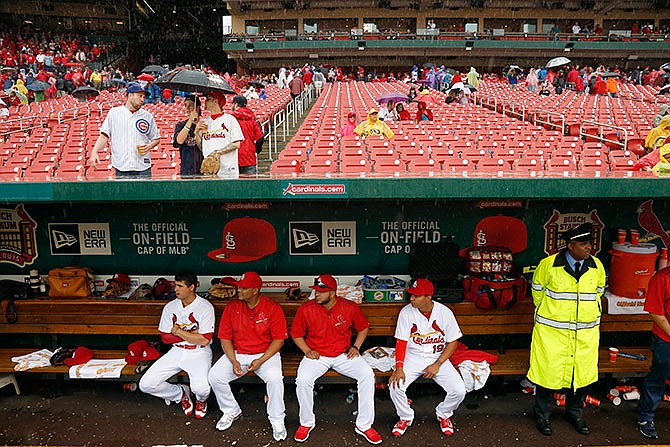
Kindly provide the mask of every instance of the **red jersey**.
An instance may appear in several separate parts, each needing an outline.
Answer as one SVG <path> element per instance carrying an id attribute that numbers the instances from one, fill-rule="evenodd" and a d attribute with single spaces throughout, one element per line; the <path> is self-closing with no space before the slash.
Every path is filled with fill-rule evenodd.
<path id="1" fill-rule="evenodd" d="M 659 271 L 653 275 L 649 282 L 648 287 L 644 310 L 650 313 L 664 316 L 670 320 L 670 267 Z M 654 321 L 652 332 L 664 341 L 670 343 L 670 335 L 666 334 Z"/>
<path id="2" fill-rule="evenodd" d="M 231 340 L 236 351 L 241 354 L 263 354 L 273 340 L 283 340 L 288 338 L 286 320 L 283 310 L 279 304 L 261 294 L 259 303 L 251 310 L 245 302 L 236 300 L 226 305 L 220 323 L 218 334 L 218 339 Z"/>
<path id="3" fill-rule="evenodd" d="M 291 328 L 291 336 L 295 338 L 303 337 L 310 348 L 327 357 L 335 357 L 347 351 L 351 344 L 352 329 L 359 332 L 369 327 L 369 323 L 357 304 L 336 296 L 336 303 L 329 312 L 324 305 L 319 304 L 314 300 L 307 302 L 299 307 Z"/>

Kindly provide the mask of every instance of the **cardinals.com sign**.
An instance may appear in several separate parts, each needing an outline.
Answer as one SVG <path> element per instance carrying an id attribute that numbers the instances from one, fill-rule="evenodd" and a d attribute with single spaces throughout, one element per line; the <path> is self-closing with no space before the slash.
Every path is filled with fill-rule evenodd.
<path id="1" fill-rule="evenodd" d="M 356 255 L 356 221 L 338 221 L 336 222 L 289 222 L 289 237 L 290 255 Z"/>

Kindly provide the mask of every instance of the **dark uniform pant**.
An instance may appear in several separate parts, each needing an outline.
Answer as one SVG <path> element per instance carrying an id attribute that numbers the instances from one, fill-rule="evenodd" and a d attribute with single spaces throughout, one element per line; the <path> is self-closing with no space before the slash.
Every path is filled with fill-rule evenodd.
<path id="1" fill-rule="evenodd" d="M 560 390 L 553 390 L 545 388 L 536 384 L 536 392 L 534 410 L 536 419 L 549 420 L 550 413 L 555 400 L 552 394 Z M 566 393 L 566 400 L 565 405 L 566 417 L 571 420 L 581 419 L 584 399 L 584 388 L 579 388 L 575 391 L 568 389 Z"/>

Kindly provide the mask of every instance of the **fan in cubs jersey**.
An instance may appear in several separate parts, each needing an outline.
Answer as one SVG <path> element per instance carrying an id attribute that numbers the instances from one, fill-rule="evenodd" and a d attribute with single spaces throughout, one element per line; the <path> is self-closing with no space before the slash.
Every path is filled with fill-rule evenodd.
<path id="1" fill-rule="evenodd" d="M 400 419 L 394 426 L 392 434 L 397 437 L 403 435 L 414 419 L 414 412 L 409 404 L 406 393 L 408 386 L 421 376 L 434 381 L 448 393 L 445 398 L 436 408 L 436 414 L 442 433 L 448 436 L 453 435 L 454 429 L 450 418 L 464 399 L 466 391 L 462 378 L 449 359 L 457 347 L 457 340 L 463 335 L 451 310 L 445 306 L 432 300 L 434 285 L 428 279 L 417 279 L 407 291 L 411 295 L 409 304 L 402 309 L 398 317 L 395 335 L 396 341 L 396 368 L 389 380 L 390 396 Z"/>
<path id="2" fill-rule="evenodd" d="M 232 114 L 224 113 L 222 109 L 226 102 L 225 95 L 219 92 L 208 93 L 205 103 L 205 108 L 211 112 L 211 116 L 201 121 L 196 128 L 196 143 L 202 148 L 203 156 L 205 157 L 217 151 L 220 155 L 220 165 L 217 176 L 223 178 L 239 178 L 238 151 L 241 143 L 245 138 L 237 120 Z"/>
<path id="3" fill-rule="evenodd" d="M 140 389 L 144 392 L 164 399 L 166 403 L 181 402 L 184 413 L 189 417 L 195 411 L 191 396 L 191 390 L 196 397 L 195 416 L 200 419 L 205 417 L 207 410 L 207 399 L 210 393 L 210 386 L 208 382 L 208 374 L 212 363 L 211 339 L 213 335 L 215 318 L 214 308 L 210 302 L 194 293 L 198 282 L 195 272 L 183 271 L 175 275 L 175 290 L 176 298 L 165 305 L 162 312 L 159 327 L 163 343 L 172 345 L 171 349 L 154 363 L 144 374 L 139 383 Z M 188 374 L 190 386 L 170 384 L 166 380 L 183 370 Z"/>
<path id="4" fill-rule="evenodd" d="M 315 291 L 315 299 L 301 305 L 298 309 L 291 328 L 291 336 L 296 345 L 305 355 L 301 361 L 297 372 L 296 383 L 296 392 L 300 408 L 299 413 L 300 425 L 294 437 L 297 442 L 306 442 L 315 425 L 315 416 L 313 411 L 314 401 L 313 393 L 315 381 L 330 369 L 357 381 L 358 393 L 358 410 L 355 431 L 372 444 L 380 444 L 382 439 L 372 426 L 374 419 L 374 396 L 375 382 L 373 370 L 360 355 L 360 350 L 369 330 L 369 323 L 357 304 L 337 296 L 337 281 L 330 275 L 324 274 L 315 279 L 314 285 L 309 287 Z M 352 334 L 355 329 L 356 338 L 351 342 Z"/>
<path id="5" fill-rule="evenodd" d="M 90 154 L 90 161 L 93 167 L 97 166 L 100 162 L 99 151 L 103 149 L 110 139 L 112 166 L 116 169 L 116 177 L 146 176 L 151 177 L 151 164 L 150 151 L 160 143 L 160 135 L 153 116 L 147 111 L 142 109 L 147 93 L 138 83 L 129 83 L 126 92 L 126 101 L 124 105 L 112 108 L 108 113 L 100 129 L 100 134 Z"/>
<path id="6" fill-rule="evenodd" d="M 273 437 L 277 442 L 286 439 L 287 434 L 284 422 L 285 416 L 284 391 L 281 357 L 279 352 L 288 336 L 285 315 L 280 305 L 269 298 L 260 294 L 262 280 L 256 272 L 245 272 L 239 280 L 232 283 L 237 289 L 238 298 L 226 305 L 219 326 L 218 334 L 224 354 L 210 370 L 209 380 L 223 414 L 216 425 L 217 430 L 226 430 L 242 415 L 242 411 L 231 390 L 230 383 L 252 371 L 265 382 L 268 396 L 266 410 L 273 429 Z"/>

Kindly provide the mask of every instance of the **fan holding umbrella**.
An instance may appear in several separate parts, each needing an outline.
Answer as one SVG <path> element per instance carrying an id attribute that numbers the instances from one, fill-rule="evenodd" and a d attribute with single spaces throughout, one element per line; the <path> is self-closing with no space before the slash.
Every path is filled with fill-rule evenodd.
<path id="1" fill-rule="evenodd" d="M 100 92 L 96 89 L 92 87 L 88 86 L 83 86 L 76 89 L 72 92 L 72 96 L 82 101 L 90 100 L 98 96 Z"/>

